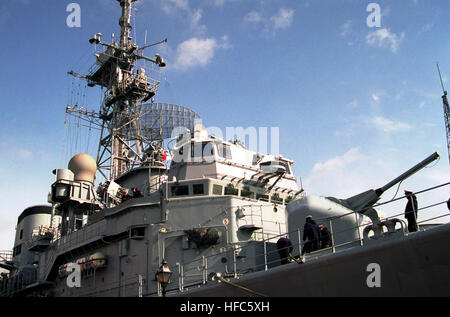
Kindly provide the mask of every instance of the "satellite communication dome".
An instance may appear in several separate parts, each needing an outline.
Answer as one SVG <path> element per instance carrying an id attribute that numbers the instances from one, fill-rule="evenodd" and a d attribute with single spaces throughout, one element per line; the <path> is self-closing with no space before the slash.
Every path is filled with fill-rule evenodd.
<path id="1" fill-rule="evenodd" d="M 93 183 L 95 175 L 97 171 L 97 165 L 95 159 L 89 155 L 84 153 L 82 154 L 77 154 L 69 161 L 68 168 L 70 170 L 74 173 L 74 180 L 79 181 L 87 181 Z"/>

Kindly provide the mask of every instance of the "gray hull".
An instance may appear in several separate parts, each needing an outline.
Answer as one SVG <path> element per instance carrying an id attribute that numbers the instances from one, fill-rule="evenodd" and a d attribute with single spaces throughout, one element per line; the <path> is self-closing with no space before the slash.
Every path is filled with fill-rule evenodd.
<path id="1" fill-rule="evenodd" d="M 413 234 L 397 239 L 387 241 L 374 245 L 354 248 L 335 254 L 326 255 L 316 259 L 311 258 L 304 264 L 292 263 L 269 270 L 248 275 L 234 282 L 250 290 L 272 297 L 327 296 L 450 296 L 450 253 L 447 248 L 450 241 L 450 223 L 426 231 Z M 251 294 L 237 287 L 221 283 L 209 282 L 207 286 L 186 291 L 182 296 L 195 297 L 222 296 L 233 297 L 251 296 Z M 368 288 L 367 281 L 372 271 L 367 272 L 367 266 L 372 263 L 379 264 L 381 287 Z"/>

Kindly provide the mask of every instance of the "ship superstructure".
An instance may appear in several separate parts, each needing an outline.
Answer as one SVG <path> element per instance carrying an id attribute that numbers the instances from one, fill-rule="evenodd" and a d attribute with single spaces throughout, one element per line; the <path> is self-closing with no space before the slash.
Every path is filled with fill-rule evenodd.
<path id="1" fill-rule="evenodd" d="M 105 92 L 99 111 L 87 111 L 77 106 L 67 106 L 66 112 L 97 126 L 101 132 L 96 159 L 85 153 L 75 155 L 64 168 L 54 170 L 55 180 L 51 187 L 47 205 L 30 207 L 19 216 L 13 254 L 5 254 L 0 265 L 11 272 L 1 279 L 1 295 L 6 296 L 155 296 L 191 294 L 201 296 L 210 295 L 254 295 L 275 294 L 271 286 L 277 284 L 277 275 L 287 270 L 301 270 L 305 262 L 323 255 L 335 255 L 338 250 L 349 250 L 350 258 L 345 260 L 355 265 L 366 260 L 351 252 L 366 252 L 372 245 L 392 239 L 399 243 L 409 237 L 404 222 L 398 219 L 384 219 L 374 207 L 384 192 L 439 158 L 437 152 L 379 189 L 366 191 L 347 199 L 306 196 L 292 172 L 293 161 L 280 155 L 272 155 L 246 149 L 238 140 L 226 140 L 209 134 L 197 113 L 185 107 L 153 101 L 160 82 L 148 77 L 149 72 L 136 64 L 142 59 L 163 68 L 166 63 L 158 53 L 153 59 L 143 56 L 144 49 L 162 42 L 141 47 L 131 42 L 131 7 L 136 0 L 118 0 L 122 10 L 119 23 L 121 30 L 119 42 L 104 43 L 101 34 L 95 34 L 88 42 L 105 48 L 103 52 L 96 54 L 96 63 L 87 76 L 71 70 L 69 74 L 87 81 L 89 86 L 102 88 Z M 301 232 L 307 215 L 312 215 L 331 230 L 331 245 L 305 257 L 302 251 L 303 241 Z M 288 259 L 280 259 L 279 238 L 289 238 L 293 245 Z M 163 142 L 172 139 L 172 147 L 165 150 Z M 450 258 L 445 254 L 440 262 L 448 266 Z M 293 289 L 291 295 L 301 294 L 305 288 Z M 101 175 L 104 180 L 97 186 L 95 181 Z M 245 288 L 239 286 L 240 281 L 248 282 Z M 330 285 L 330 292 L 340 289 Z M 328 275 L 335 269 L 327 268 Z"/>

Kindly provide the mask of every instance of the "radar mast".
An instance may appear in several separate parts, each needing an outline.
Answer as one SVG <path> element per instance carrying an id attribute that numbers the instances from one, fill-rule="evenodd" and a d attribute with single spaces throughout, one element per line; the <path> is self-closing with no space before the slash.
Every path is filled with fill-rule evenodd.
<path id="1" fill-rule="evenodd" d="M 167 39 L 157 43 L 140 48 L 137 44 L 132 44 L 131 29 L 132 31 L 131 20 L 132 4 L 138 0 L 117 0 L 122 8 L 122 12 L 119 22 L 121 29 L 119 45 L 115 42 L 109 43 L 102 42 L 102 33 L 94 34 L 89 42 L 94 45 L 104 46 L 105 50 L 99 54 L 95 54 L 97 61 L 90 70 L 88 75 L 82 75 L 70 70 L 69 74 L 87 81 L 89 87 L 101 87 L 105 91 L 99 112 L 90 112 L 76 107 L 67 106 L 66 112 L 96 125 L 100 128 L 100 139 L 97 154 L 97 166 L 105 179 L 113 180 L 134 167 L 143 164 L 149 156 L 144 154 L 150 148 L 160 150 L 161 144 L 155 147 L 155 142 L 142 134 L 142 117 L 143 103 L 152 99 L 158 89 L 159 81 L 148 77 L 144 67 L 137 68 L 135 63 L 139 60 L 149 61 L 161 68 L 165 66 L 165 62 L 158 53 L 154 59 L 144 56 L 143 52 L 145 48 L 162 43 L 167 42 Z"/>

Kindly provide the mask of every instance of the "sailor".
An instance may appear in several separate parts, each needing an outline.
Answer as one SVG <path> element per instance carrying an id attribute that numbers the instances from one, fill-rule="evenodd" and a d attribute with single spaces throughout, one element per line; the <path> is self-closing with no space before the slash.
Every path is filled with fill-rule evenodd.
<path id="1" fill-rule="evenodd" d="M 406 190 L 404 192 L 406 197 L 408 201 L 406 206 L 405 209 L 405 218 L 407 219 L 408 223 L 408 231 L 411 232 L 415 232 L 418 230 L 417 221 L 417 217 L 418 205 L 416 196 L 414 195 L 412 191 Z"/>
<path id="2" fill-rule="evenodd" d="M 293 250 L 293 248 L 292 244 L 290 240 L 284 237 L 282 237 L 277 241 L 276 246 L 281 260 L 281 264 L 285 264 L 289 263 L 292 256 L 291 254 Z"/>
<path id="3" fill-rule="evenodd" d="M 139 198 L 143 197 L 143 192 L 137 190 L 137 188 L 132 188 L 133 199 L 134 198 Z"/>
<path id="4" fill-rule="evenodd" d="M 320 237 L 320 249 L 322 249 L 330 247 L 331 243 L 330 235 L 327 227 L 322 226 L 324 225 L 319 225 Z"/>
<path id="5" fill-rule="evenodd" d="M 147 77 L 145 73 L 145 69 L 141 67 L 139 71 L 137 71 L 137 75 L 136 79 L 137 83 L 138 86 L 143 88 L 146 89 L 147 79 Z"/>
<path id="6" fill-rule="evenodd" d="M 122 202 L 124 202 L 131 199 L 132 197 L 127 193 L 129 192 L 124 192 L 123 196 L 122 197 Z"/>
<path id="7" fill-rule="evenodd" d="M 306 217 L 306 221 L 304 227 L 303 237 L 304 245 L 302 252 L 303 254 L 318 250 L 319 249 L 319 245 L 320 231 L 318 226 L 311 215 L 310 215 Z"/>

